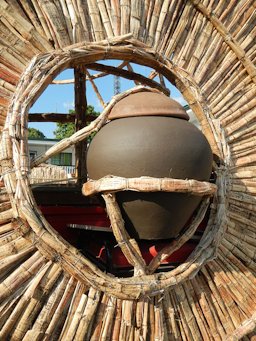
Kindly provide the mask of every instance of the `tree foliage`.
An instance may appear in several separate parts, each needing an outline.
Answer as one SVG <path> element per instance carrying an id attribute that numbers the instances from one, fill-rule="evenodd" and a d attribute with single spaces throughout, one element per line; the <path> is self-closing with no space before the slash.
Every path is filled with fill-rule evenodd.
<path id="1" fill-rule="evenodd" d="M 45 135 L 39 130 L 35 128 L 28 128 L 28 138 L 31 139 L 44 139 L 45 137 Z"/>
<path id="2" fill-rule="evenodd" d="M 53 132 L 55 136 L 57 139 L 61 139 L 69 137 L 75 132 L 75 124 L 72 122 L 68 122 L 70 123 L 57 123 L 57 127 L 55 131 Z M 88 104 L 86 114 L 88 116 L 93 116 L 97 117 L 100 113 L 101 112 L 96 112 L 93 106 Z M 70 115 L 71 114 L 73 114 L 76 112 L 73 110 L 69 110 Z"/>

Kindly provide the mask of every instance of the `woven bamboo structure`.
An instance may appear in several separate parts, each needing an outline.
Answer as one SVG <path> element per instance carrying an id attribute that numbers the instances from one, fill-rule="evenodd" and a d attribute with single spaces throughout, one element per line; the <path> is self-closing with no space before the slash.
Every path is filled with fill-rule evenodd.
<path id="1" fill-rule="evenodd" d="M 44 0 L 0 0 L 0 122 L 2 135 L 0 153 L 2 175 L 0 194 L 0 340 L 226 340 L 253 339 L 256 328 L 256 149 L 255 145 L 256 113 L 256 51 L 255 47 L 256 27 L 256 8 L 254 0 Z M 180 182 L 175 179 L 104 179 L 99 183 L 87 183 L 83 191 L 103 191 L 114 234 L 124 254 L 135 269 L 133 278 L 117 278 L 100 270 L 74 247 L 57 234 L 41 213 L 34 199 L 29 180 L 31 169 L 46 161 L 53 155 L 85 139 L 90 133 L 98 130 L 106 121 L 110 110 L 120 98 L 134 92 L 144 90 L 144 86 L 168 94 L 163 77 L 177 86 L 196 115 L 213 150 L 222 161 L 216 166 L 217 178 L 216 186 L 189 180 Z M 61 141 L 29 165 L 27 127 L 30 107 L 59 73 L 69 67 L 76 68 L 92 84 L 104 108 L 101 115 L 87 126 L 83 127 L 70 138 Z M 131 187 L 136 190 L 175 190 L 196 193 L 205 196 L 192 223 L 182 236 L 167 247 L 146 267 L 137 244 L 126 232 L 113 192 Z M 209 204 L 209 195 L 213 195 L 209 221 L 205 232 L 198 246 L 185 262 L 172 271 L 154 273 L 161 261 L 189 239 L 202 219 Z M 137 87 L 114 97 L 106 104 L 93 81 L 107 73 L 117 74 L 136 81 Z M 129 62 L 148 66 L 156 70 L 147 77 L 135 74 Z M 97 62 L 105 59 L 119 59 L 123 62 L 118 69 Z M 90 75 L 89 69 L 98 70 L 100 74 Z M 160 83 L 153 79 L 159 74 Z"/>

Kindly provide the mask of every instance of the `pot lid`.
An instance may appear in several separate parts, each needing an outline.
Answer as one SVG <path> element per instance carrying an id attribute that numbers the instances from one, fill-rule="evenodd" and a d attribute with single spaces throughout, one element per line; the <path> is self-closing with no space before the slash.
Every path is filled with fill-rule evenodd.
<path id="1" fill-rule="evenodd" d="M 120 118 L 140 116 L 169 116 L 186 120 L 188 121 L 189 117 L 182 105 L 176 101 L 160 93 L 146 91 L 144 92 L 140 92 L 129 95 L 121 100 L 116 104 L 115 104 L 110 113 L 108 119 L 112 120 Z"/>

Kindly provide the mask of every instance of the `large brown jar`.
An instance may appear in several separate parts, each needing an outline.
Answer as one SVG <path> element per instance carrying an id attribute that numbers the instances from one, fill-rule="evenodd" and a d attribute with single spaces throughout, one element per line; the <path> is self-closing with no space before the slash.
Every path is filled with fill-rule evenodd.
<path id="1" fill-rule="evenodd" d="M 107 175 L 112 175 L 130 178 L 134 177 L 149 176 L 159 178 L 167 177 L 181 179 L 195 179 L 201 181 L 208 181 L 211 173 L 212 161 L 212 154 L 211 149 L 205 137 L 195 126 L 188 122 L 189 118 L 182 106 L 175 101 L 161 94 L 149 92 L 141 92 L 129 96 L 118 102 L 112 110 L 109 117 L 111 121 L 102 128 L 94 138 L 89 148 L 87 158 L 88 174 L 91 179 L 98 179 Z M 120 205 L 126 228 L 130 235 L 138 239 L 163 239 L 176 237 L 180 232 L 200 202 L 201 198 L 188 194 L 159 192 L 151 193 L 143 193 L 127 191 L 117 193 L 117 199 Z"/>

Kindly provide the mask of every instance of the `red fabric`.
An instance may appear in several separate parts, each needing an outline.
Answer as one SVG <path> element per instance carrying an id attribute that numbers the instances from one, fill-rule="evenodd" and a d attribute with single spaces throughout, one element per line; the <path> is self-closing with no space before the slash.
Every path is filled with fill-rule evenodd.
<path id="1" fill-rule="evenodd" d="M 98 226 L 106 227 L 111 225 L 104 208 L 97 206 L 78 207 L 72 206 L 41 206 L 40 209 L 48 221 L 62 236 L 64 238 L 72 244 L 75 245 L 83 239 L 83 230 L 73 229 L 66 226 L 69 224 L 76 224 Z M 107 259 L 103 238 L 101 232 L 97 232 L 97 238 L 86 238 L 86 250 L 92 255 L 105 263 Z M 139 241 L 139 245 L 143 256 L 147 264 L 153 259 L 162 248 L 170 243 L 167 241 Z M 196 248 L 196 243 L 189 241 L 176 251 L 167 259 L 162 264 L 184 262 L 189 255 Z M 131 267 L 119 247 L 112 247 L 111 251 L 112 255 L 112 262 L 114 267 Z M 196 231 L 204 231 L 208 218 L 207 215 Z"/>

